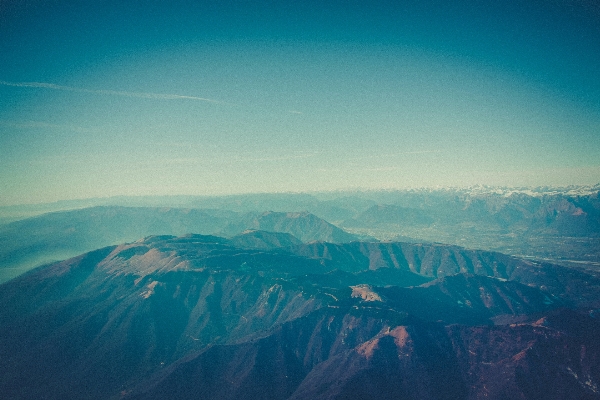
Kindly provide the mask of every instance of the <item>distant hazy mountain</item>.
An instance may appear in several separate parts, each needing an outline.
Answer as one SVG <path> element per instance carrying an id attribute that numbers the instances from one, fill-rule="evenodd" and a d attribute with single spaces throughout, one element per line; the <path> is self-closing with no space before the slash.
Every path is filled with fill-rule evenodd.
<path id="1" fill-rule="evenodd" d="M 401 195 L 391 204 L 381 204 L 371 207 L 352 219 L 345 221 L 344 226 L 359 226 L 372 229 L 382 225 L 397 225 L 414 226 L 433 225 L 456 226 L 460 228 L 466 224 L 476 230 L 490 229 L 503 233 L 507 232 L 546 235 L 573 236 L 600 236 L 600 192 L 576 197 L 561 195 L 533 196 L 522 193 L 515 193 L 504 195 L 489 193 L 474 195 L 467 193 L 453 193 L 453 196 L 443 196 L 443 193 L 418 193 Z"/>
<path id="2" fill-rule="evenodd" d="M 296 212 L 286 213 L 269 211 L 257 215 L 252 213 L 246 215 L 238 222 L 233 222 L 227 225 L 227 227 L 220 232 L 226 235 L 230 236 L 246 229 L 251 229 L 268 231 L 289 233 L 304 242 L 316 241 L 341 242 L 349 242 L 357 239 L 357 237 L 344 231 L 341 229 L 314 215 L 307 212 Z"/>
<path id="3" fill-rule="evenodd" d="M 186 233 L 236 235 L 248 229 L 289 233 L 303 241 L 323 240 L 337 242 L 356 240 L 356 237 L 309 213 L 240 213 L 224 210 L 209 210 L 166 208 L 104 206 L 51 213 L 14 222 L 0 227 L 0 283 L 40 264 L 72 257 L 83 252 L 105 246 L 134 240 L 149 235 L 182 235 Z M 295 244 L 291 238 L 289 244 Z"/>
<path id="4" fill-rule="evenodd" d="M 411 208 L 392 205 L 383 205 L 375 205 L 360 214 L 354 219 L 349 220 L 345 222 L 346 226 L 353 226 L 363 227 L 368 226 L 375 227 L 382 224 L 388 224 L 423 225 L 429 225 L 434 222 L 434 218 L 426 212 L 418 208 Z"/>
<path id="5" fill-rule="evenodd" d="M 398 190 L 368 191 L 345 191 L 316 193 L 271 193 L 218 196 L 121 196 L 75 200 L 68 200 L 51 203 L 7 206 L 0 207 L 0 222 L 19 219 L 50 212 L 61 211 L 99 206 L 159 207 L 206 209 L 220 209 L 244 213 L 270 210 L 278 212 L 298 212 L 307 211 L 329 221 L 339 222 L 356 217 L 374 205 L 389 205 L 417 209 L 432 209 L 456 204 L 460 209 L 473 200 L 489 202 L 491 207 L 512 202 L 550 201 L 565 199 L 575 200 L 597 195 L 600 190 L 600 184 L 593 186 L 514 188 L 479 186 L 464 188 L 429 188 Z"/>
<path id="6" fill-rule="evenodd" d="M 249 231 L 229 240 L 211 235 L 153 236 L 127 244 L 102 248 L 59 263 L 33 270 L 0 286 L 0 393 L 10 399 L 148 399 L 237 398 L 292 399 L 395 398 L 444 399 L 492 398 L 597 399 L 600 365 L 597 310 L 600 306 L 600 276 L 554 265 L 534 263 L 495 253 L 472 251 L 452 246 L 393 243 L 312 243 L 283 247 L 295 241 L 289 234 Z"/>
<path id="7" fill-rule="evenodd" d="M 478 186 L 466 188 L 452 188 L 316 193 L 275 193 L 222 196 L 145 196 L 63 201 L 49 204 L 0 207 L 0 224 L 44 212 L 86 207 L 91 205 L 182 208 L 193 209 L 214 209 L 256 216 L 268 210 L 276 212 L 308 212 L 348 230 L 362 239 L 371 238 L 386 240 L 399 238 L 417 242 L 430 241 L 505 252 L 509 254 L 547 259 L 567 265 L 582 262 L 600 264 L 600 184 L 593 186 L 518 188 L 509 188 Z M 233 235 L 240 232 L 228 232 Z"/>

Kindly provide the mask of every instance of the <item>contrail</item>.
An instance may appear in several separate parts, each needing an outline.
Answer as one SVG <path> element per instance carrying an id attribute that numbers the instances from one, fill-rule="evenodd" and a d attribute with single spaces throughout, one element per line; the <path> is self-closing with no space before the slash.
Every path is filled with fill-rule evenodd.
<path id="1" fill-rule="evenodd" d="M 0 85 L 16 87 L 41 88 L 74 92 L 117 96 L 148 99 L 167 100 L 191 100 L 215 103 L 218 104 L 229 104 L 229 103 L 207 98 L 192 96 L 173 94 L 166 94 L 122 91 L 106 90 L 95 90 L 66 86 L 58 85 L 50 83 L 40 82 L 15 82 L 1 81 L 0 79 Z"/>

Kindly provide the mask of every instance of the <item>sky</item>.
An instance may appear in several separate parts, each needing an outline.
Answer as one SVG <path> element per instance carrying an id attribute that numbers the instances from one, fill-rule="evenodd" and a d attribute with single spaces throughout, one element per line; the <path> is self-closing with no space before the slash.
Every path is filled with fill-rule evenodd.
<path id="1" fill-rule="evenodd" d="M 218 194 L 485 185 L 522 186 L 595 184 L 600 182 L 600 4 L 593 0 L 461 1 L 337 1 L 289 0 L 233 1 L 0 0 L 0 206 L 119 195 Z"/>

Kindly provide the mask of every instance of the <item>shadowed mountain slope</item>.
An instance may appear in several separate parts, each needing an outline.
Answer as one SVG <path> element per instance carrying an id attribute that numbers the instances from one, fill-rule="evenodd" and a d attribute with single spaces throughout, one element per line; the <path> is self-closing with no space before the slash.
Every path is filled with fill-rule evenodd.
<path id="1" fill-rule="evenodd" d="M 496 252 L 466 249 L 456 246 L 437 244 L 422 244 L 395 242 L 356 242 L 340 244 L 317 242 L 292 247 L 290 251 L 297 255 L 329 262 L 333 266 L 350 271 L 376 270 L 390 268 L 428 278 L 433 279 L 462 273 L 493 277 L 507 280 L 511 280 L 545 289 L 571 304 L 592 307 L 600 307 L 597 297 L 593 292 L 594 288 L 600 290 L 600 274 L 596 272 L 559 266 L 530 260 L 526 260 Z"/>
<path id="2" fill-rule="evenodd" d="M 296 246 L 290 250 L 296 254 L 308 257 L 328 259 L 338 263 L 343 263 L 348 269 L 351 265 L 360 270 L 365 269 L 373 270 L 384 267 L 403 269 L 425 276 L 434 278 L 464 272 L 496 277 L 507 278 L 518 265 L 533 264 L 522 260 L 499 253 L 467 249 L 456 246 L 437 244 L 420 244 L 396 242 L 355 242 L 344 244 L 317 242 Z"/>

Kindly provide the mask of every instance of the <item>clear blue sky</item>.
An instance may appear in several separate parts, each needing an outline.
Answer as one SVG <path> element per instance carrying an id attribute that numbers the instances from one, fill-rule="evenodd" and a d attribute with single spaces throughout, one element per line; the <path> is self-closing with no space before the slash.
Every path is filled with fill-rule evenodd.
<path id="1" fill-rule="evenodd" d="M 485 184 L 510 186 L 587 184 L 600 183 L 600 6 L 594 0 L 528 1 L 285 1 L 120 1 L 112 0 L 28 1 L 4 0 L 0 2 L 0 205 L 116 195 L 209 194 Z"/>

